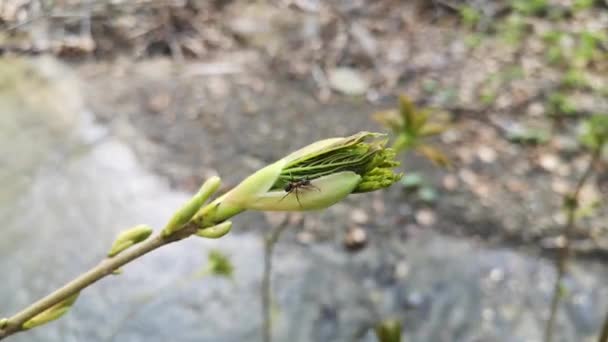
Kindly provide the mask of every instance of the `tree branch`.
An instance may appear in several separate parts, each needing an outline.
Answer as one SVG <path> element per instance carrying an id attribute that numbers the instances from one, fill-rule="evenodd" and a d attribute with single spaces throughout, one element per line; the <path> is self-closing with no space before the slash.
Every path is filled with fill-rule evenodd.
<path id="1" fill-rule="evenodd" d="M 200 228 L 193 224 L 186 224 L 183 228 L 166 237 L 159 233 L 153 237 L 140 243 L 129 249 L 113 257 L 107 258 L 103 260 L 97 265 L 74 279 L 55 291 L 46 296 L 9 318 L 3 324 L 0 328 L 0 340 L 11 335 L 24 330 L 23 324 L 29 320 L 53 306 L 68 298 L 101 279 L 111 274 L 116 270 L 134 260 L 150 252 L 168 244 L 184 239 L 194 234 Z"/>

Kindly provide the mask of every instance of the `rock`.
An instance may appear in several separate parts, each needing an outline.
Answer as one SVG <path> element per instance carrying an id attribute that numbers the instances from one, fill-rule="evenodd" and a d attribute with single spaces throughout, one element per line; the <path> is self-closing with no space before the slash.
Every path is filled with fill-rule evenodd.
<path id="1" fill-rule="evenodd" d="M 355 96 L 364 95 L 368 89 L 369 84 L 357 70 L 350 68 L 343 67 L 341 68 L 335 68 L 329 72 L 328 78 L 331 88 L 346 95 Z"/>
<path id="2" fill-rule="evenodd" d="M 351 251 L 355 251 L 359 250 L 364 247 L 367 243 L 367 234 L 364 229 L 358 226 L 351 226 L 348 230 L 344 239 L 344 244 L 343 242 L 345 248 Z"/>
<path id="3" fill-rule="evenodd" d="M 424 226 L 428 226 L 433 225 L 436 221 L 436 216 L 434 212 L 432 210 L 428 209 L 421 209 L 416 212 L 415 217 L 417 223 Z"/>
<path id="4" fill-rule="evenodd" d="M 496 151 L 493 149 L 487 146 L 480 146 L 477 151 L 477 155 L 480 160 L 486 163 L 491 163 L 495 161 L 497 157 Z"/>

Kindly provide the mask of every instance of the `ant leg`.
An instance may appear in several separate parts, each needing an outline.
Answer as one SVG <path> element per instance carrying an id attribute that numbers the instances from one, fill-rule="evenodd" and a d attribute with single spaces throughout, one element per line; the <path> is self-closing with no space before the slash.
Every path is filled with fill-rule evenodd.
<path id="1" fill-rule="evenodd" d="M 295 192 L 296 198 L 298 203 L 299 203 L 300 208 L 302 208 L 302 205 L 299 199 L 298 187 L 297 189 L 296 187 Z"/>
<path id="2" fill-rule="evenodd" d="M 288 196 L 291 192 L 287 192 L 279 201 L 280 202 Z"/>

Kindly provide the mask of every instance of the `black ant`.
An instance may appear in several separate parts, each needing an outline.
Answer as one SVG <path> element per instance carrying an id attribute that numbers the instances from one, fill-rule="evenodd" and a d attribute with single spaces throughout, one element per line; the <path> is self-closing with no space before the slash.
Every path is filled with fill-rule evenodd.
<path id="1" fill-rule="evenodd" d="M 281 201 L 294 191 L 295 193 L 297 202 L 299 203 L 300 207 L 302 207 L 299 197 L 298 190 L 301 189 L 305 189 L 312 188 L 320 192 L 319 188 L 311 184 L 311 182 L 308 178 L 304 178 L 299 180 L 294 180 L 292 176 L 291 180 L 285 185 L 284 190 L 286 193 L 279 201 Z"/>

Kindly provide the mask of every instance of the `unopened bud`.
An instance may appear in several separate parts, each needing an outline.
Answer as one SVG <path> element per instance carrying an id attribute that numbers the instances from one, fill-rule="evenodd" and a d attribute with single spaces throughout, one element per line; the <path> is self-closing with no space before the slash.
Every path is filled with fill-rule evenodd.
<path id="1" fill-rule="evenodd" d="M 134 227 L 120 233 L 115 240 L 109 252 L 108 253 L 108 257 L 112 257 L 118 254 L 128 248 L 148 238 L 152 234 L 153 230 L 149 226 L 145 225 L 139 225 Z"/>

